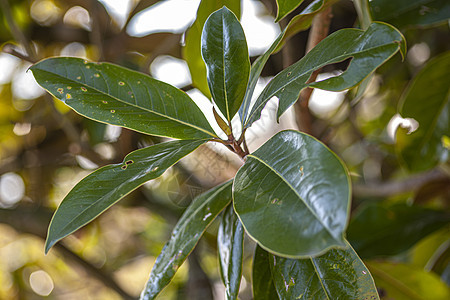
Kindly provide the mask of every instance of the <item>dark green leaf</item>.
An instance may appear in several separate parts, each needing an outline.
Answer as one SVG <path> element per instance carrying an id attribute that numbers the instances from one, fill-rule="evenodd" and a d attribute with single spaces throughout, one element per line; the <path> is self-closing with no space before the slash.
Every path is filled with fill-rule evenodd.
<path id="1" fill-rule="evenodd" d="M 260 118 L 262 109 L 272 97 L 276 96 L 279 100 L 278 118 L 296 101 L 301 90 L 308 86 L 333 91 L 338 91 L 353 87 L 359 83 L 393 55 L 400 50 L 404 53 L 406 48 L 404 39 L 400 32 L 388 24 L 378 23 L 372 23 L 366 31 L 355 29 L 342 29 L 330 35 L 322 41 L 298 62 L 285 69 L 272 79 L 258 98 L 247 119 L 245 127 L 249 127 L 252 123 Z M 326 65 L 342 61 L 349 58 L 353 58 L 347 70 L 338 76 L 317 82 L 306 83 L 313 71 Z"/>
<path id="2" fill-rule="evenodd" d="M 240 222 L 233 209 L 233 205 L 229 205 L 224 212 L 218 233 L 218 254 L 222 279 L 226 288 L 226 295 L 227 299 L 237 299 L 238 296 L 240 283 L 242 275 L 243 248 L 244 230 Z"/>
<path id="3" fill-rule="evenodd" d="M 440 162 L 445 162 L 449 157 L 449 149 L 445 147 L 442 140 L 444 135 L 449 135 L 450 131 L 450 87 L 449 83 L 450 73 L 450 52 L 446 52 L 430 61 L 426 65 L 416 76 L 403 95 L 400 101 L 400 114 L 405 118 L 412 118 L 419 122 L 419 128 L 408 136 L 404 130 L 398 130 L 396 147 L 399 153 L 408 169 L 415 172 L 427 170 L 435 166 Z"/>
<path id="4" fill-rule="evenodd" d="M 192 84 L 202 92 L 206 96 L 210 99 L 211 95 L 208 86 L 206 74 L 206 67 L 201 55 L 201 36 L 204 24 L 209 15 L 223 6 L 228 7 L 239 19 L 240 13 L 240 0 L 217 0 L 213 1 L 209 0 L 202 0 L 197 11 L 197 18 L 188 31 L 186 35 L 185 45 L 182 50 L 182 54 L 189 67 L 192 79 Z"/>
<path id="5" fill-rule="evenodd" d="M 46 253 L 57 242 L 66 236 L 72 233 L 91 221 L 119 200 L 132 191 L 149 180 L 159 177 L 164 171 L 205 142 L 204 140 L 186 140 L 184 141 L 172 141 L 159 144 L 135 151 L 127 155 L 122 163 L 110 165 L 101 168 L 92 173 L 79 182 L 69 193 L 64 199 L 55 213 L 50 224 L 45 249 Z"/>
<path id="6" fill-rule="evenodd" d="M 377 291 L 372 277 L 364 264 L 350 245 L 346 242 L 347 247 L 344 249 L 332 249 L 320 257 L 294 260 L 270 255 L 271 267 L 274 283 L 280 299 L 379 299 Z"/>
<path id="7" fill-rule="evenodd" d="M 427 235 L 437 230 L 450 222 L 450 213 L 421 207 L 408 205 L 401 203 L 390 205 L 380 204 L 370 204 L 359 210 L 350 223 L 347 233 L 348 239 L 355 248 L 358 253 L 364 258 L 369 258 L 374 256 L 391 255 L 396 255 L 408 249 Z"/>
<path id="8" fill-rule="evenodd" d="M 274 51 L 279 44 L 284 35 L 283 31 L 272 44 L 268 50 L 262 55 L 252 64 L 249 77 L 249 81 L 247 86 L 243 102 L 239 110 L 240 120 L 243 125 L 247 116 L 250 106 L 252 98 L 257 82 L 266 63 L 270 56 Z"/>
<path id="9" fill-rule="evenodd" d="M 278 7 L 276 20 L 275 21 L 277 22 L 284 18 L 284 17 L 300 5 L 303 1 L 304 0 L 277 0 L 277 7 Z"/>
<path id="10" fill-rule="evenodd" d="M 343 236 L 347 224 L 350 195 L 349 179 L 345 168 L 339 158 L 324 145 L 313 137 L 296 131 L 289 130 L 278 133 L 252 154 L 248 155 L 245 163 L 237 172 L 234 182 L 234 203 L 235 209 L 248 234 L 264 248 L 278 255 L 295 258 L 321 254 L 331 247 L 336 246 L 345 246 Z"/>
<path id="11" fill-rule="evenodd" d="M 450 17 L 450 2 L 447 0 L 394 0 L 396 1 L 388 0 L 373 0 L 369 2 L 372 12 L 374 20 L 384 21 L 399 27 L 422 26 L 433 25 L 446 22 Z"/>
<path id="12" fill-rule="evenodd" d="M 151 272 L 150 277 L 141 295 L 141 299 L 154 299 L 171 280 L 188 255 L 190 254 L 206 229 L 215 218 L 231 201 L 232 196 L 231 191 L 232 186 L 231 181 L 229 181 L 212 189 L 196 198 L 184 213 L 173 230 L 172 235 L 170 239 L 158 257 Z"/>
<path id="13" fill-rule="evenodd" d="M 317 14 L 321 12 L 326 8 L 334 4 L 337 0 L 327 0 L 329 1 L 321 0 L 314 0 L 300 13 L 291 19 L 286 27 L 283 37 L 276 49 L 275 48 L 274 52 L 278 52 L 283 46 L 289 38 L 301 31 L 307 30 L 311 25 L 313 19 Z"/>
<path id="14" fill-rule="evenodd" d="M 253 262 L 252 277 L 252 281 L 253 295 L 254 299 L 263 300 L 278 300 L 279 298 L 275 288 L 270 267 L 270 262 L 269 258 L 273 257 L 266 251 L 257 245 L 255 250 Z"/>
<path id="15" fill-rule="evenodd" d="M 372 274 L 377 287 L 383 294 L 385 299 L 408 300 L 445 300 L 450 299 L 450 289 L 439 278 L 436 274 L 424 270 L 407 264 L 386 262 L 373 262 L 366 262 L 368 268 Z"/>
<path id="16" fill-rule="evenodd" d="M 206 64 L 207 70 L 208 85 L 214 101 L 227 120 L 230 121 L 239 109 L 243 100 L 249 77 L 250 67 L 250 63 L 247 44 L 243 30 L 236 16 L 229 10 L 225 6 L 219 10 L 213 13 L 206 21 L 202 34 L 202 56 Z"/>
<path id="17" fill-rule="evenodd" d="M 80 114 L 89 118 L 105 123 L 121 126 L 152 135 L 164 136 L 182 139 L 202 139 L 216 136 L 201 111 L 191 99 L 185 93 L 170 85 L 152 78 L 144 74 L 115 65 L 107 63 L 93 63 L 77 58 L 60 58 L 47 59 L 35 64 L 31 69 L 38 83 L 50 93 Z"/>

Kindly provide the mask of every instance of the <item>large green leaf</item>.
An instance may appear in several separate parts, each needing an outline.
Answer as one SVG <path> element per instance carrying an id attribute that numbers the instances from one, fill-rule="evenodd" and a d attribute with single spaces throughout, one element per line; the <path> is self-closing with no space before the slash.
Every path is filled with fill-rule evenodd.
<path id="1" fill-rule="evenodd" d="M 373 0 L 369 2 L 374 19 L 377 20 L 387 22 L 397 27 L 424 26 L 437 24 L 446 22 L 450 17 L 450 2 L 447 0 L 398 0 L 394 1 L 390 0 Z"/>
<path id="2" fill-rule="evenodd" d="M 232 205 L 229 205 L 224 212 L 218 233 L 218 254 L 222 279 L 226 288 L 226 295 L 227 299 L 237 299 L 239 291 L 239 289 L 242 273 L 243 249 L 244 231 L 243 227 L 235 213 Z"/>
<path id="3" fill-rule="evenodd" d="M 69 193 L 64 199 L 55 213 L 50 224 L 45 249 L 46 253 L 57 242 L 91 221 L 130 192 L 149 180 L 159 177 L 164 171 L 205 142 L 205 140 L 184 140 L 182 141 L 172 141 L 158 144 L 142 149 L 137 150 L 127 155 L 122 163 L 110 165 L 101 168 L 92 173 L 79 182 Z"/>
<path id="4" fill-rule="evenodd" d="M 169 240 L 158 257 L 151 272 L 150 277 L 141 295 L 141 299 L 154 299 L 171 280 L 180 266 L 192 251 L 206 229 L 215 218 L 231 201 L 232 195 L 231 191 L 232 183 L 229 181 L 220 185 L 197 197 L 185 211 L 175 227 Z"/>
<path id="5" fill-rule="evenodd" d="M 291 12 L 300 5 L 303 1 L 304 0 L 277 0 L 277 7 L 278 7 L 276 20 L 275 21 L 277 22 L 284 18 L 285 16 Z"/>
<path id="6" fill-rule="evenodd" d="M 270 255 L 271 267 L 274 283 L 280 299 L 379 299 L 375 285 L 369 271 L 350 245 L 346 241 L 347 247 L 344 249 L 332 249 L 323 255 L 319 257 L 294 260 Z"/>
<path id="7" fill-rule="evenodd" d="M 101 122 L 125 127 L 148 134 L 184 139 L 202 139 L 216 136 L 201 111 L 191 99 L 182 91 L 170 85 L 152 78 L 144 74 L 115 65 L 107 63 L 93 63 L 77 58 L 60 58 L 48 58 L 31 67 L 36 80 L 42 86 L 50 93 L 80 114 L 87 117 Z"/>
<path id="8" fill-rule="evenodd" d="M 424 270 L 410 265 L 399 263 L 370 261 L 372 262 L 366 262 L 368 268 L 372 274 L 377 287 L 384 296 L 384 299 L 409 300 L 445 300 L 450 299 L 450 288 L 443 282 L 439 278 L 436 274 Z"/>
<path id="9" fill-rule="evenodd" d="M 204 24 L 210 14 L 224 6 L 227 6 L 239 19 L 240 13 L 240 0 L 217 0 L 213 1 L 209 0 L 202 0 L 197 11 L 197 16 L 195 21 L 186 33 L 185 45 L 182 50 L 182 54 L 188 65 L 190 70 L 193 85 L 200 90 L 203 94 L 209 98 L 211 97 L 207 82 L 206 71 L 206 67 L 201 55 L 201 36 Z"/>
<path id="10" fill-rule="evenodd" d="M 254 299 L 263 300 L 279 300 L 278 295 L 274 284 L 270 267 L 270 260 L 272 257 L 269 253 L 257 245 L 255 250 L 253 262 L 252 275 L 252 281 L 253 295 Z"/>
<path id="11" fill-rule="evenodd" d="M 204 27 L 202 35 L 202 55 L 207 67 L 208 86 L 212 94 L 213 100 L 228 121 L 230 121 L 239 109 L 243 100 L 249 77 L 250 67 L 250 63 L 247 44 L 243 30 L 236 16 L 228 8 L 224 7 L 213 13 L 207 20 Z"/>
<path id="12" fill-rule="evenodd" d="M 281 72 L 270 81 L 256 101 L 245 123 L 245 127 L 249 127 L 252 123 L 260 118 L 262 109 L 273 96 L 278 97 L 279 103 L 277 115 L 279 117 L 296 101 L 301 90 L 308 86 L 333 91 L 338 91 L 354 87 L 370 74 L 379 66 L 400 50 L 404 53 L 406 48 L 405 41 L 400 32 L 390 25 L 382 23 L 372 23 L 366 31 L 355 29 L 342 29 L 332 34 L 323 40 L 299 61 Z M 326 65 L 342 61 L 349 58 L 353 58 L 347 70 L 338 76 L 317 82 L 306 83 L 313 71 Z"/>
<path id="13" fill-rule="evenodd" d="M 406 166 L 412 171 L 422 171 L 430 169 L 439 163 L 446 161 L 449 157 L 449 150 L 443 144 L 442 140 L 444 135 L 449 135 L 450 131 L 450 87 L 449 83 L 450 73 L 450 51 L 435 58 L 426 64 L 414 79 L 403 95 L 400 101 L 400 114 L 405 118 L 412 118 L 419 122 L 419 128 L 408 136 L 404 130 L 399 130 L 397 136 L 397 149 Z"/>
<path id="14" fill-rule="evenodd" d="M 235 209 L 248 234 L 264 248 L 276 254 L 283 256 L 295 258 L 321 254 L 331 247 L 336 246 L 345 246 L 343 236 L 347 224 L 350 195 L 349 179 L 345 168 L 340 159 L 318 140 L 306 134 L 295 131 L 289 130 L 278 133 L 252 154 L 248 155 L 245 163 L 237 172 L 234 182 L 234 203 Z"/>
<path id="15" fill-rule="evenodd" d="M 347 231 L 348 239 L 362 257 L 367 258 L 379 255 L 395 255 L 410 248 L 422 238 L 444 226 L 450 222 L 450 213 L 426 208 L 399 203 L 394 205 L 374 204 L 370 204 L 366 206 L 357 213 L 350 223 Z"/>

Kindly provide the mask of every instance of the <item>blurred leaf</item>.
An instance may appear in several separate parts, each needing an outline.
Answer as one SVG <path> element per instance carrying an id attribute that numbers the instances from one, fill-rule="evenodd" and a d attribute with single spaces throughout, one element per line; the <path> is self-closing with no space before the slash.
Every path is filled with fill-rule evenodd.
<path id="1" fill-rule="evenodd" d="M 423 269 L 417 268 L 406 264 L 386 262 L 377 262 L 373 261 L 369 262 L 365 262 L 374 279 L 381 296 L 383 295 L 382 299 L 411 300 L 445 300 L 450 299 L 450 289 L 439 278 L 436 274 L 424 271 Z"/>
<path id="2" fill-rule="evenodd" d="M 141 300 L 154 299 L 172 279 L 175 273 L 182 264 L 186 258 L 192 251 L 206 229 L 219 213 L 231 202 L 232 196 L 231 192 L 232 182 L 230 181 L 220 185 L 197 197 L 185 211 L 175 227 L 173 231 L 170 239 L 158 257 L 151 272 L 150 277 L 141 295 Z"/>
<path id="3" fill-rule="evenodd" d="M 369 2 L 372 12 L 374 20 L 377 20 L 387 22 L 397 27 L 425 26 L 429 25 L 433 25 L 445 22 L 450 18 L 450 2 L 447 0 L 398 0 L 394 1 L 390 0 L 373 0 Z"/>
<path id="4" fill-rule="evenodd" d="M 444 245 L 450 242 L 450 226 L 444 226 L 443 228 L 435 232 L 420 240 L 414 247 L 411 251 L 411 261 L 413 265 L 422 268 L 429 271 L 432 267 L 435 262 L 435 257 L 437 253 L 443 253 L 441 247 L 447 247 Z"/>
<path id="5" fill-rule="evenodd" d="M 304 0 L 277 0 L 277 16 L 275 22 L 278 22 L 300 5 L 303 1 Z"/>
<path id="6" fill-rule="evenodd" d="M 362 258 L 370 258 L 375 256 L 392 255 L 398 254 L 408 249 L 420 240 L 429 234 L 441 228 L 450 222 L 450 213 L 442 211 L 430 209 L 418 206 L 411 206 L 403 203 L 399 203 L 392 205 L 388 205 L 381 203 L 372 203 L 359 210 L 350 223 L 347 232 L 347 238 Z"/>
<path id="7" fill-rule="evenodd" d="M 404 130 L 397 130 L 397 150 L 404 163 L 410 171 L 416 172 L 427 170 L 435 166 L 440 162 L 445 162 L 449 157 L 449 150 L 445 148 L 441 141 L 442 137 L 450 132 L 450 87 L 449 83 L 450 73 L 450 51 L 435 58 L 427 63 L 416 76 L 402 96 L 399 109 L 400 113 L 403 118 L 414 118 L 419 124 L 419 128 L 408 136 Z"/>
<path id="8" fill-rule="evenodd" d="M 258 245 L 256 245 L 253 262 L 252 277 L 252 281 L 253 295 L 254 299 L 263 300 L 278 300 L 279 298 L 273 281 L 272 274 L 270 267 L 270 263 L 271 263 L 269 259 L 273 259 L 273 256 Z"/>
<path id="9" fill-rule="evenodd" d="M 282 40 L 274 51 L 274 52 L 278 52 L 282 48 L 289 38 L 301 31 L 307 30 L 311 25 L 312 21 L 317 14 L 321 12 L 326 8 L 332 5 L 339 0 L 327 0 L 329 1 L 321 0 L 314 0 L 300 13 L 292 18 L 289 22 L 285 29 Z"/>
<path id="10" fill-rule="evenodd" d="M 148 134 L 183 139 L 200 139 L 216 136 L 200 109 L 185 93 L 170 85 L 152 78 L 144 74 L 115 65 L 107 63 L 93 63 L 77 58 L 60 58 L 46 59 L 32 66 L 31 69 L 38 83 L 50 93 L 62 101 L 83 116 L 105 123 L 121 126 Z"/>
<path id="11" fill-rule="evenodd" d="M 350 245 L 346 242 L 347 247 L 344 249 L 331 249 L 320 257 L 300 259 L 288 259 L 270 255 L 271 267 L 274 283 L 280 299 L 379 299 L 375 285 L 369 271 Z"/>
<path id="12" fill-rule="evenodd" d="M 248 155 L 245 164 L 241 167 L 236 175 L 233 188 L 235 209 L 248 234 L 264 248 L 278 255 L 297 258 L 324 253 L 328 248 L 336 246 L 345 246 L 343 235 L 347 224 L 350 195 L 349 179 L 345 168 L 340 159 L 324 145 L 313 137 L 296 131 L 289 130 L 278 133 L 252 154 Z"/>
<path id="13" fill-rule="evenodd" d="M 275 96 L 280 100 L 277 114 L 278 118 L 296 101 L 301 90 L 308 86 L 333 91 L 340 91 L 357 85 L 377 68 L 400 50 L 403 54 L 406 48 L 405 41 L 401 33 L 388 24 L 372 23 L 366 31 L 355 29 L 342 29 L 330 35 L 322 41 L 299 61 L 282 71 L 272 79 L 262 92 L 256 101 L 245 123 L 246 128 L 260 118 L 262 110 L 270 99 Z M 326 65 L 342 61 L 349 58 L 353 58 L 347 70 L 340 75 L 318 82 L 306 83 L 313 71 Z"/>
<path id="14" fill-rule="evenodd" d="M 235 15 L 225 7 L 213 13 L 206 21 L 202 34 L 202 56 L 205 62 L 207 69 L 207 76 L 209 89 L 215 103 L 228 121 L 230 121 L 239 109 L 243 100 L 249 77 L 250 67 L 250 63 L 247 44 L 243 30 Z"/>
<path id="15" fill-rule="evenodd" d="M 240 7 L 240 0 L 220 0 L 214 1 L 206 0 L 202 0 L 197 11 L 197 17 L 195 21 L 187 32 L 185 42 L 185 46 L 183 49 L 182 55 L 189 67 L 192 79 L 193 86 L 200 90 L 206 97 L 211 98 L 211 94 L 208 87 L 206 72 L 206 67 L 201 55 L 201 36 L 204 24 L 209 16 L 210 14 L 224 6 L 228 7 L 239 19 L 241 14 Z"/>
<path id="16" fill-rule="evenodd" d="M 106 124 L 101 123 L 94 121 L 90 119 L 84 119 L 83 121 L 84 127 L 88 133 L 89 137 L 89 141 L 91 145 L 95 145 L 104 141 L 105 139 L 105 134 L 107 126 Z"/>
<path id="17" fill-rule="evenodd" d="M 159 177 L 164 171 L 205 142 L 205 140 L 173 141 L 162 143 L 132 152 L 125 157 L 123 163 L 109 165 L 101 168 L 92 173 L 79 182 L 69 193 L 64 199 L 55 213 L 50 224 L 45 248 L 46 254 L 54 244 L 66 236 L 74 232 L 94 219 L 103 212 L 126 195 L 149 180 Z"/>
<path id="18" fill-rule="evenodd" d="M 226 295 L 227 299 L 237 299 L 242 275 L 243 248 L 244 230 L 242 225 L 235 213 L 231 204 L 224 211 L 218 234 L 218 241 L 217 243 L 220 268 L 222 279 L 226 288 Z"/>

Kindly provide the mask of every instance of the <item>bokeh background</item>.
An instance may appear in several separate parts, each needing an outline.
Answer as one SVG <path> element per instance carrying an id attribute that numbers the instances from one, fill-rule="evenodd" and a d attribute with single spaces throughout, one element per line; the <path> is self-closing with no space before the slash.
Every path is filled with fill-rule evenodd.
<path id="1" fill-rule="evenodd" d="M 213 117 L 210 102 L 192 82 L 184 48 L 190 27 L 195 19 L 200 0 L 0 0 L 0 155 L 0 299 L 134 299 L 139 295 L 147 279 L 153 263 L 167 240 L 176 221 L 195 196 L 233 176 L 240 165 L 239 160 L 217 145 L 204 146 L 167 171 L 162 177 L 144 185 L 107 211 L 96 220 L 65 239 L 44 256 L 44 241 L 52 213 L 68 192 L 77 182 L 97 167 L 122 161 L 123 157 L 133 150 L 160 142 L 161 138 L 149 136 L 82 118 L 53 98 L 37 85 L 28 69 L 33 63 L 50 56 L 75 56 L 97 61 L 108 61 L 137 70 L 174 85 L 187 92 L 211 121 Z M 350 170 L 355 187 L 352 207 L 354 224 L 363 228 L 369 236 L 382 232 L 370 247 L 373 251 L 359 252 L 374 275 L 381 297 L 387 299 L 449 299 L 450 267 L 450 233 L 448 209 L 450 194 L 449 174 L 433 168 L 424 175 L 407 172 L 396 154 L 396 132 L 398 128 L 412 126 L 410 121 L 397 114 L 399 99 L 411 80 L 429 60 L 449 50 L 449 24 L 445 16 L 437 21 L 419 25 L 412 21 L 399 22 L 399 27 L 407 39 L 409 50 L 405 61 L 397 54 L 374 75 L 365 94 L 356 98 L 356 91 L 332 92 L 314 91 L 308 107 L 312 125 L 303 129 L 292 108 L 276 123 L 276 100 L 270 102 L 263 112 L 263 116 L 247 133 L 250 150 L 255 149 L 277 131 L 287 128 L 301 129 L 314 135 L 323 141 L 344 160 Z M 217 224 L 213 224 L 160 299 L 211 299 L 224 299 L 216 255 Z M 275 24 L 276 2 L 271 0 L 242 0 L 241 5 L 241 21 L 248 40 L 251 61 L 266 50 L 288 21 Z M 271 77 L 303 56 L 306 50 L 309 30 L 293 35 L 282 50 L 271 57 L 258 83 L 257 91 L 261 91 Z M 351 0 L 342 0 L 333 5 L 330 32 L 358 25 L 358 17 Z M 251 299 L 251 265 L 253 242 L 247 238 L 241 298 Z M 320 79 L 345 71 L 348 61 L 323 68 Z M 413 235 L 412 241 L 400 246 L 392 235 Z M 350 242 L 354 245 L 364 239 L 349 233 Z M 290 17 L 305 8 L 310 1 L 306 1 Z M 411 214 L 410 207 L 419 208 L 421 214 Z M 371 218 L 372 224 L 365 224 L 361 219 Z"/>

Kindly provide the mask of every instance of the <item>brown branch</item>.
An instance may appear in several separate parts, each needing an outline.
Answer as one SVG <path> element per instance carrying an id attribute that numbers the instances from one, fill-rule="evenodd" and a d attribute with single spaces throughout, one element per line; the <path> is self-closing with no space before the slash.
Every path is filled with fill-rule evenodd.
<path id="1" fill-rule="evenodd" d="M 433 169 L 433 170 L 412 176 L 409 178 L 403 180 L 388 182 L 377 183 L 361 184 L 353 184 L 353 195 L 357 197 L 387 197 L 407 193 L 416 191 L 425 184 L 432 182 L 450 178 L 450 176 L 441 170 L 439 169 Z"/>
<path id="2" fill-rule="evenodd" d="M 330 25 L 332 17 L 331 5 L 314 17 L 311 27 L 307 45 L 306 54 L 310 51 L 322 40 L 328 35 Z M 313 88 L 305 88 L 300 94 L 299 100 L 294 105 L 296 117 L 296 121 L 299 129 L 305 133 L 312 134 L 312 117 L 308 107 L 310 98 L 312 94 Z M 317 77 L 320 72 L 320 69 L 313 71 L 308 81 L 308 82 L 312 82 L 316 80 Z"/>
<path id="3" fill-rule="evenodd" d="M 20 232 L 32 234 L 45 240 L 46 234 L 46 228 L 42 225 L 50 223 L 51 213 L 48 209 L 32 207 L 28 208 L 20 207 L 19 208 L 4 210 L 6 209 L 0 209 L 0 222 L 8 225 Z M 117 292 L 124 299 L 135 299 L 121 288 L 112 278 L 111 276 L 104 271 L 96 267 L 73 252 L 61 244 L 56 244 L 55 247 L 60 253 L 82 267 L 89 274 L 101 281 L 106 286 Z"/>

